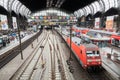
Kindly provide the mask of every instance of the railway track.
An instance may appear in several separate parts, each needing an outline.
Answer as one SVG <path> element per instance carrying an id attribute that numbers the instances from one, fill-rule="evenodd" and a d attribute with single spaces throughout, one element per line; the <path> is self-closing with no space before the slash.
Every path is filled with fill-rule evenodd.
<path id="1" fill-rule="evenodd" d="M 47 35 L 46 31 L 44 34 L 41 35 L 43 35 L 39 43 L 39 46 L 38 44 L 34 51 L 27 59 L 23 64 L 17 71 L 16 73 L 15 71 L 15 73 L 10 80 L 24 80 L 22 79 L 27 80 L 32 80 L 32 76 L 34 73 L 34 72 L 37 68 L 36 67 L 38 64 L 39 60 L 40 60 L 42 55 L 42 51 L 44 50 L 44 46 L 46 45 L 47 39 L 49 35 L 48 33 Z M 39 49 L 42 48 L 43 48 L 43 49 Z"/>
<path id="2" fill-rule="evenodd" d="M 57 57 L 58 61 L 57 59 L 58 63 L 58 68 L 61 75 L 61 79 L 63 80 L 67 80 L 66 76 L 65 69 L 62 57 L 62 52 L 61 54 L 60 48 L 58 42 L 59 44 L 58 39 L 56 35 L 54 35 L 55 37 L 54 38 L 56 42 L 56 50 L 54 50 L 58 53 L 56 53 Z M 54 32 L 54 34 L 55 34 L 55 33 Z M 55 44 L 54 45 L 55 47 Z"/>
<path id="3" fill-rule="evenodd" d="M 64 55 L 62 54 L 66 52 L 62 52 L 60 45 L 61 41 L 59 41 L 60 39 L 59 40 L 60 35 L 59 37 L 55 31 L 52 31 L 52 35 L 54 36 L 49 37 L 49 44 L 51 51 L 51 61 L 52 65 L 50 66 L 52 66 L 51 70 L 52 76 L 52 80 L 74 80 L 73 76 L 72 76 L 67 67 L 68 67 L 66 63 L 66 61 L 64 57 L 63 58 Z"/>
<path id="4" fill-rule="evenodd" d="M 90 68 L 92 69 L 90 69 L 86 71 L 91 78 L 93 80 L 114 80 L 108 73 L 104 68 L 100 68 L 96 69 L 98 68 L 94 69 Z"/>
<path id="5" fill-rule="evenodd" d="M 55 63 L 55 56 L 53 46 L 50 41 L 50 37 L 48 41 L 49 41 L 50 54 L 50 58 L 51 68 L 50 67 L 49 72 L 51 72 L 50 77 L 51 75 L 51 80 L 55 80 L 55 68 L 56 70 Z"/>
<path id="6" fill-rule="evenodd" d="M 68 80 L 66 78 L 64 69 L 62 61 L 63 61 L 61 57 L 61 54 L 59 48 L 57 39 L 55 33 L 53 33 L 53 39 L 52 37 L 53 40 L 50 39 L 51 43 L 53 44 L 50 44 L 52 45 L 48 44 L 53 47 L 52 51 L 53 50 L 54 50 L 53 53 L 51 53 L 52 58 L 51 56 L 52 61 L 51 59 L 52 66 L 51 64 L 52 68 L 52 80 L 60 79 L 61 80 Z"/>

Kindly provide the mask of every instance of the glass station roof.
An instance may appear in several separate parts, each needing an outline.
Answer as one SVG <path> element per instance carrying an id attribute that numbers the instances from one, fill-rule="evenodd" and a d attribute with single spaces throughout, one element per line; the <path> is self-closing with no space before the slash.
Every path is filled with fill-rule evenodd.
<path id="1" fill-rule="evenodd" d="M 0 0 L 0 6 L 1 6 L 6 9 L 6 10 L 10 12 L 13 11 L 17 14 L 20 14 L 27 17 L 27 16 L 31 14 L 31 11 L 18 0 Z"/>
<path id="2" fill-rule="evenodd" d="M 70 16 L 70 15 L 62 11 L 54 9 L 51 8 L 51 9 L 40 11 L 32 14 L 32 16 L 44 16 L 51 15 L 64 16 Z"/>
<path id="3" fill-rule="evenodd" d="M 86 16 L 90 14 L 94 15 L 95 14 L 98 12 L 102 12 L 103 13 L 107 11 L 112 8 L 120 8 L 120 3 L 119 5 L 120 1 L 120 0 L 98 0 L 84 7 L 79 9 L 80 10 L 75 11 L 74 14 L 76 17 Z M 27 17 L 27 16 L 31 14 L 31 11 L 24 5 L 18 0 L 0 0 L 0 6 L 1 6 L 6 9 L 6 10 L 12 12 L 10 11 L 14 11 L 16 14 L 20 14 Z M 65 15 L 63 16 L 67 16 L 69 15 L 60 11 L 52 10 L 47 10 L 38 12 L 37 13 L 33 15 L 47 15 L 48 13 L 51 14 L 49 13 L 54 13 L 60 16 Z"/>
<path id="4" fill-rule="evenodd" d="M 107 11 L 112 8 L 118 8 L 119 6 L 117 5 L 120 5 L 118 2 L 119 1 L 120 3 L 120 0 L 99 0 L 97 1 L 96 1 L 92 3 L 91 4 L 84 7 L 74 12 L 74 15 L 77 17 L 86 16 L 90 14 L 94 15 L 95 14 L 98 12 L 103 12 L 103 13 Z"/>

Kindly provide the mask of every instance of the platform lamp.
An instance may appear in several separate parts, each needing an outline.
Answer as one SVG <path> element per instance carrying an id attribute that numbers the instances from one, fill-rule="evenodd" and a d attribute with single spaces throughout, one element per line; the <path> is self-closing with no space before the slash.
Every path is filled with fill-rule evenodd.
<path id="1" fill-rule="evenodd" d="M 18 25 L 17 29 L 18 31 L 19 43 L 20 48 L 21 58 L 23 61 L 23 56 L 22 47 L 20 34 L 20 14 L 21 14 L 19 10 L 24 7 L 21 6 L 24 6 L 20 3 L 17 4 L 20 5 L 18 10 L 16 10 L 17 12 L 16 11 L 17 17 L 17 21 Z"/>
<path id="2" fill-rule="evenodd" d="M 19 21 L 19 12 L 18 12 L 17 7 L 15 11 L 17 11 L 17 12 L 15 12 L 17 15 L 18 22 L 17 20 L 18 26 L 18 30 L 19 42 L 21 55 L 21 59 L 23 60 L 23 56 L 21 44 L 21 39 L 20 34 Z M 14 0 L 10 0 L 7 2 L 7 6 L 9 13 L 10 11 L 10 15 L 11 17 L 11 13 L 13 9 L 12 7 L 15 7 L 13 3 L 16 1 Z M 19 9 L 22 5 L 19 1 L 15 3 L 20 6 L 19 7 Z"/>
<path id="3" fill-rule="evenodd" d="M 72 25 L 70 25 L 70 21 L 68 19 L 68 22 L 67 22 L 70 27 L 70 52 L 69 61 L 73 61 L 72 60 L 71 54 L 72 56 L 72 51 L 71 48 L 72 50 L 71 46 L 72 40 L 71 42 L 72 38 Z"/>
<path id="4" fill-rule="evenodd" d="M 20 31 L 20 21 L 19 20 L 20 18 L 19 13 L 17 17 L 18 17 L 18 30 L 19 42 L 20 48 L 21 58 L 23 61 L 23 57 L 22 48 L 21 42 Z"/>

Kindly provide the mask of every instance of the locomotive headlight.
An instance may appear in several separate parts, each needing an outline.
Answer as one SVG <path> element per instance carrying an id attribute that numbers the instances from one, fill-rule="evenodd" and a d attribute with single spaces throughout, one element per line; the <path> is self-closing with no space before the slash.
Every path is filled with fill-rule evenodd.
<path id="1" fill-rule="evenodd" d="M 93 59 L 88 59 L 87 62 L 95 62 L 93 61 L 98 62 L 102 61 L 100 60 L 102 59 L 98 59 L 92 60 Z"/>
<path id="2" fill-rule="evenodd" d="M 87 62 L 92 62 L 94 60 L 88 59 Z"/>
<path id="3" fill-rule="evenodd" d="M 96 59 L 97 62 L 100 62 L 102 60 L 100 59 Z"/>

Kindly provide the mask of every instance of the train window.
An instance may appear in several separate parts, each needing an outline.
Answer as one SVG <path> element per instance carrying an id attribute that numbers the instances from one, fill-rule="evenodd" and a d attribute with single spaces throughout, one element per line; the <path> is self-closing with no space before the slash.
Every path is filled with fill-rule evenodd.
<path id="1" fill-rule="evenodd" d="M 93 56 L 93 52 L 92 51 L 88 51 L 86 52 L 87 56 Z"/>
<path id="2" fill-rule="evenodd" d="M 93 51 L 93 53 L 95 56 L 99 56 L 99 51 Z"/>
<path id="3" fill-rule="evenodd" d="M 97 50 L 97 54 L 100 54 L 99 50 L 98 52 Z"/>
<path id="4" fill-rule="evenodd" d="M 87 56 L 91 56 L 89 57 L 94 56 L 99 56 L 99 51 L 88 51 L 86 52 Z"/>

